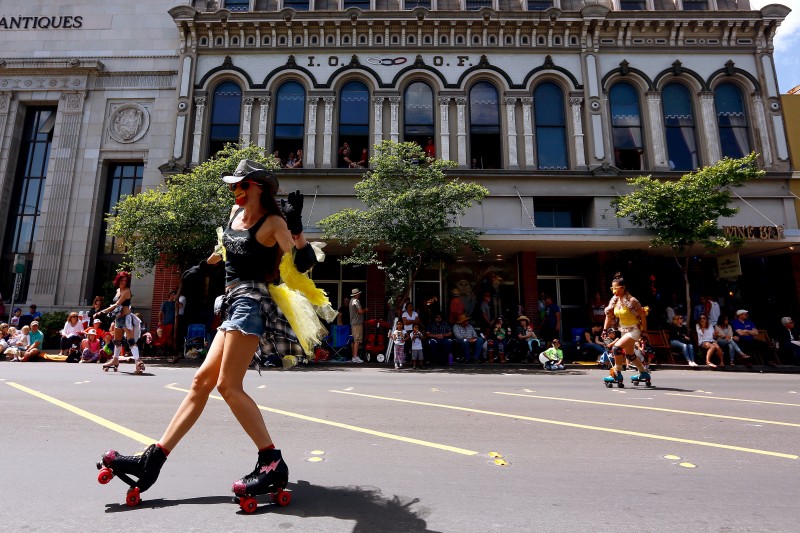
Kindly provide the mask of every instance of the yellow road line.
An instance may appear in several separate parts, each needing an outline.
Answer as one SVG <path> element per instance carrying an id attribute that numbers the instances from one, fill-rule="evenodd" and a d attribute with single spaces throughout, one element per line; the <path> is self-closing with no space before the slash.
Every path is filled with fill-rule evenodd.
<path id="1" fill-rule="evenodd" d="M 156 442 L 156 440 L 134 431 L 96 415 L 57 399 L 37 391 L 18 384 L 14 382 L 7 382 L 7 384 L 19 390 L 51 403 L 64 409 L 121 434 L 143 444 L 148 445 Z"/>
<path id="2" fill-rule="evenodd" d="M 660 440 L 744 452 L 796 460 L 800 458 L 798 455 L 735 446 L 652 434 L 602 427 L 517 415 L 449 405 L 409 400 L 380 396 L 333 390 L 329 391 L 335 393 L 419 405 L 449 409 L 454 410 L 529 421 L 582 429 Z"/>
<path id="3" fill-rule="evenodd" d="M 479 452 L 456 447 L 388 433 L 332 421 L 258 405 L 261 410 L 320 424 L 322 424 L 380 437 L 437 449 L 470 456 L 477 455 Z M 167 385 L 166 388 L 177 391 L 184 392 L 189 392 L 189 390 L 181 388 L 171 385 Z M 214 395 L 208 397 L 215 399 L 225 401 L 222 397 Z"/>
<path id="4" fill-rule="evenodd" d="M 667 395 L 681 396 L 688 397 L 709 399 L 742 402 L 763 404 L 774 405 L 778 405 L 800 407 L 800 404 L 776 402 L 742 399 L 736 398 L 720 397 L 704 395 L 698 395 L 679 393 L 664 393 Z"/>
<path id="5" fill-rule="evenodd" d="M 502 392 L 495 392 L 495 394 L 559 401 L 619 407 L 634 409 L 639 409 L 690 415 L 726 419 L 737 420 L 757 423 L 779 425 L 793 427 L 800 427 L 800 424 L 741 417 L 709 413 L 696 412 L 655 407 L 649 406 L 631 405 L 607 402 L 603 402 L 564 398 L 514 393 Z"/>

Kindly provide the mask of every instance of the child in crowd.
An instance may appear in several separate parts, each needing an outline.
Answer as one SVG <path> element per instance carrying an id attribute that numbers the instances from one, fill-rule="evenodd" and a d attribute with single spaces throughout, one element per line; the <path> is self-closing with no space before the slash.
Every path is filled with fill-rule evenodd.
<path id="1" fill-rule="evenodd" d="M 404 346 L 407 339 L 407 335 L 404 329 L 402 320 L 397 320 L 396 328 L 390 335 L 390 337 L 393 342 L 394 348 L 394 353 L 395 369 L 402 369 L 405 358 L 404 351 Z"/>
<path id="2" fill-rule="evenodd" d="M 490 342 L 500 363 L 505 363 L 505 351 L 507 335 L 510 335 L 510 330 L 505 327 L 502 317 L 497 317 L 495 320 L 490 332 Z"/>
<path id="3" fill-rule="evenodd" d="M 605 353 L 600 357 L 600 361 L 605 367 L 609 368 L 614 365 L 614 358 L 612 354 L 612 348 L 617 339 L 617 333 L 615 329 L 609 328 L 602 334 L 602 341 L 605 347 Z"/>
<path id="4" fill-rule="evenodd" d="M 423 335 L 418 324 L 413 324 L 412 330 L 410 334 L 410 338 L 412 342 L 411 348 L 412 354 L 412 369 L 416 369 L 418 364 L 421 369 L 424 363 L 423 356 L 423 348 L 422 341 Z"/>
<path id="5" fill-rule="evenodd" d="M 113 334 L 109 331 L 104 333 L 103 338 L 103 344 L 99 357 L 98 362 L 104 363 L 111 359 L 113 355 Z"/>
<path id="6" fill-rule="evenodd" d="M 649 345 L 644 336 L 643 336 L 634 344 L 634 353 L 644 366 L 645 370 L 649 372 L 650 365 L 655 358 L 655 350 Z M 634 366 L 633 364 L 628 366 Z"/>
<path id="7" fill-rule="evenodd" d="M 540 360 L 543 364 L 545 370 L 563 370 L 566 368 L 563 364 L 563 352 L 560 347 L 560 342 L 558 339 L 554 339 L 550 347 L 540 354 Z"/>
<path id="8" fill-rule="evenodd" d="M 87 331 L 87 338 L 81 342 L 81 346 L 82 354 L 79 362 L 82 363 L 90 362 L 94 363 L 98 361 L 103 347 L 102 341 L 98 338 L 96 330 L 92 328 Z"/>
<path id="9" fill-rule="evenodd" d="M 8 340 L 9 347 L 7 350 L 8 355 L 13 357 L 10 361 L 21 361 L 21 357 L 27 349 L 30 343 L 29 334 L 30 330 L 29 326 L 25 326 L 19 331 L 12 327 L 9 328 L 9 342 Z"/>

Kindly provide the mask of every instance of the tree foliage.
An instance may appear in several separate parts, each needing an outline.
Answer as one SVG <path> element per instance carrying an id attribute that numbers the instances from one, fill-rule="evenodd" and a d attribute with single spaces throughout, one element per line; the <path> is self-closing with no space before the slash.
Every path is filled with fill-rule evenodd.
<path id="1" fill-rule="evenodd" d="M 371 159 L 372 168 L 355 187 L 356 197 L 365 205 L 365 209 L 345 209 L 320 221 L 324 239 L 336 239 L 353 248 L 352 254 L 341 261 L 345 264 L 367 265 L 376 264 L 387 272 L 387 289 L 392 299 L 408 293 L 412 283 L 421 268 L 443 260 L 452 259 L 468 247 L 477 253 L 485 253 L 485 249 L 479 244 L 477 231 L 461 227 L 460 219 L 473 204 L 480 203 L 488 193 L 488 189 L 480 185 L 446 177 L 444 171 L 456 165 L 451 161 L 428 158 L 416 143 L 384 141 L 375 147 L 375 154 Z M 386 250 L 385 259 L 379 256 L 378 249 Z"/>
<path id="2" fill-rule="evenodd" d="M 246 158 L 261 162 L 268 168 L 278 168 L 273 156 L 264 156 L 262 150 L 254 145 L 242 146 L 228 145 L 212 158 L 184 174 L 173 176 L 164 184 L 121 199 L 107 218 L 109 234 L 115 236 L 124 247 L 125 255 L 121 267 L 139 275 L 150 272 L 159 261 L 177 266 L 182 270 L 206 256 L 212 251 L 217 239 L 215 228 L 227 222 L 233 199 L 227 185 L 220 180 L 222 173 L 232 173 L 241 159 Z"/>
<path id="3" fill-rule="evenodd" d="M 661 181 L 648 176 L 628 179 L 628 184 L 634 188 L 633 192 L 617 198 L 612 202 L 617 217 L 627 217 L 633 225 L 651 230 L 655 235 L 651 241 L 651 247 L 670 246 L 677 260 L 679 255 L 686 254 L 691 246 L 700 245 L 707 252 L 713 252 L 723 248 L 742 245 L 745 241 L 738 237 L 725 235 L 718 223 L 719 218 L 734 216 L 739 210 L 731 206 L 732 198 L 731 188 L 742 187 L 746 182 L 760 178 L 765 172 L 757 168 L 756 153 L 739 159 L 724 158 L 714 165 L 686 174 L 676 181 Z M 687 309 L 690 309 L 688 275 L 688 256 L 684 256 L 684 263 L 679 262 L 686 286 Z"/>

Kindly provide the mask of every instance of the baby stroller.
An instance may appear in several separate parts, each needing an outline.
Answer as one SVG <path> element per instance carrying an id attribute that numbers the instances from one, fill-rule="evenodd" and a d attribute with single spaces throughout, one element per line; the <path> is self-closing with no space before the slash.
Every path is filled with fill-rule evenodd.
<path id="1" fill-rule="evenodd" d="M 375 333 L 366 334 L 365 339 L 365 360 L 370 362 L 373 358 L 378 362 L 385 362 L 385 356 L 387 335 L 389 323 L 383 320 L 371 319 L 365 322 L 365 326 L 375 327 Z"/>
<path id="2" fill-rule="evenodd" d="M 206 328 L 204 324 L 190 324 L 187 329 L 187 333 L 184 342 L 184 357 L 192 360 L 205 355 L 208 343 L 206 333 Z"/>

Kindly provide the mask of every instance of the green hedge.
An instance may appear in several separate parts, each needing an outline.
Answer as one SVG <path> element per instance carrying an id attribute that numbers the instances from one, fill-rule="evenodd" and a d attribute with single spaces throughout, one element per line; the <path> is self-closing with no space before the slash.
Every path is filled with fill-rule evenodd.
<path id="1" fill-rule="evenodd" d="M 43 349 L 60 349 L 60 332 L 64 326 L 70 313 L 65 311 L 56 311 L 43 314 L 38 320 L 40 330 L 44 334 Z"/>

